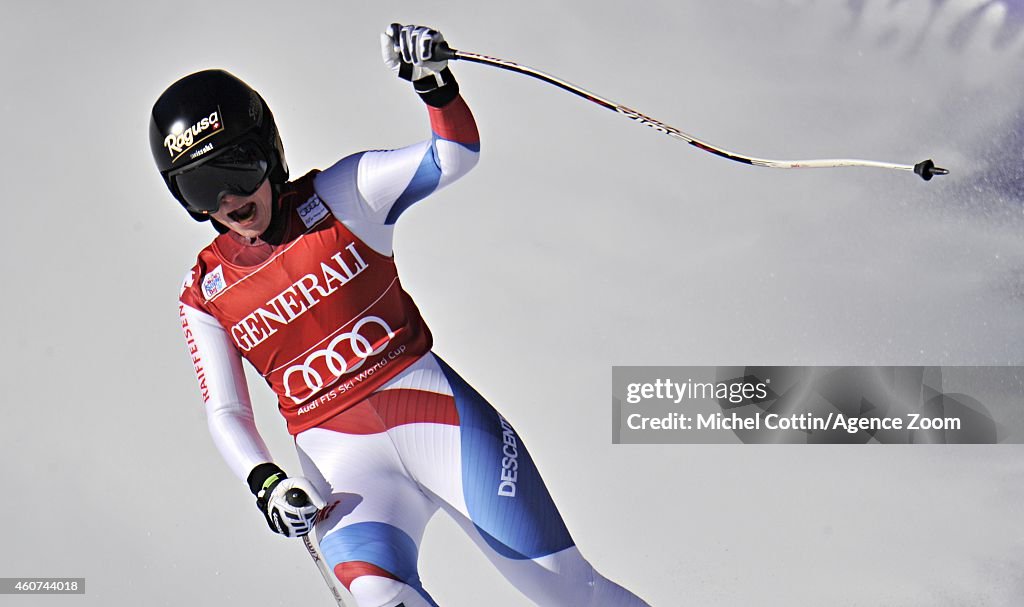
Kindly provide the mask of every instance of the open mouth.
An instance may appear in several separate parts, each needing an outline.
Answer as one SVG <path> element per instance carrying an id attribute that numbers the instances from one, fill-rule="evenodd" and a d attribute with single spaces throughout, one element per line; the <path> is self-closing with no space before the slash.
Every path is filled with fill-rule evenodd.
<path id="1" fill-rule="evenodd" d="M 245 222 L 253 218 L 256 213 L 257 208 L 255 202 L 249 202 L 241 207 L 229 213 L 228 212 L 228 217 L 235 221 L 240 223 Z"/>

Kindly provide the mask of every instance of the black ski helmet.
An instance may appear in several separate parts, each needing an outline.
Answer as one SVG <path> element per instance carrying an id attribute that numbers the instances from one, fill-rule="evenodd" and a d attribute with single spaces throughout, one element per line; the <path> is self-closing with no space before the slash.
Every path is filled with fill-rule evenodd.
<path id="1" fill-rule="evenodd" d="M 189 201 L 177 187 L 174 176 L 194 169 L 218 158 L 230 164 L 226 152 L 244 147 L 255 148 L 266 160 L 266 174 L 272 184 L 284 184 L 288 178 L 288 170 L 280 137 L 271 111 L 263 98 L 246 83 L 224 70 L 205 70 L 188 75 L 173 84 L 156 100 L 151 115 L 149 136 L 152 155 L 169 191 L 196 221 L 210 220 L 208 213 L 217 211 L 217 203 Z"/>

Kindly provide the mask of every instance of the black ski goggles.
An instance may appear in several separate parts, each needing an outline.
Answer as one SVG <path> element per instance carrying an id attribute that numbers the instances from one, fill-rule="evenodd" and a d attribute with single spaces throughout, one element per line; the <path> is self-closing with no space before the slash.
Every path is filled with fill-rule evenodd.
<path id="1" fill-rule="evenodd" d="M 170 172 L 167 176 L 172 189 L 191 211 L 199 213 L 212 213 L 218 211 L 223 196 L 229 194 L 244 196 L 250 195 L 258 189 L 266 179 L 270 170 L 269 160 L 259 145 L 252 141 L 243 141 L 220 152 L 201 163 Z"/>

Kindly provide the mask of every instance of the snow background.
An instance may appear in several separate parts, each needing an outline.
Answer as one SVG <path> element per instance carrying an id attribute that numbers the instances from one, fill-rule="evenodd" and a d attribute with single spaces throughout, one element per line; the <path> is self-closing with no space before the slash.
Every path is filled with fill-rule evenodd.
<path id="1" fill-rule="evenodd" d="M 463 181 L 407 212 L 397 231 L 396 250 L 403 278 L 436 335 L 436 349 L 515 424 L 528 443 L 579 546 L 596 567 L 656 605 L 1016 605 L 1024 594 L 1021 446 L 612 446 L 609 424 L 611 365 L 1024 364 L 1024 253 L 1021 184 L 1023 3 L 982 0 L 734 1 L 443 3 L 297 3 L 284 12 L 269 2 L 75 3 L 46 0 L 8 5 L 0 30 L 4 146 L 0 147 L 5 222 L 2 375 L 0 576 L 85 576 L 88 594 L 77 597 L 1 597 L 2 605 L 329 605 L 332 601 L 300 543 L 273 536 L 211 444 L 177 322 L 175 299 L 182 276 L 213 231 L 189 221 L 163 188 L 147 146 L 148 108 L 167 85 L 192 70 L 224 66 L 256 87 L 275 110 L 294 176 L 361 149 L 402 146 L 428 136 L 426 116 L 415 96 L 380 63 L 377 35 L 390 21 L 435 25 L 456 47 L 503 57 L 550 72 L 726 148 L 769 157 L 849 156 L 913 163 L 929 156 L 955 173 L 927 184 L 908 174 L 873 170 L 775 171 L 734 164 L 681 144 L 540 82 L 478 65 L 453 66 L 483 132 L 483 163 Z M 441 605 L 526 605 L 451 522 L 439 515 L 424 539 L 420 575 Z M 258 421 L 285 469 L 298 469 L 270 393 L 252 379 Z"/>

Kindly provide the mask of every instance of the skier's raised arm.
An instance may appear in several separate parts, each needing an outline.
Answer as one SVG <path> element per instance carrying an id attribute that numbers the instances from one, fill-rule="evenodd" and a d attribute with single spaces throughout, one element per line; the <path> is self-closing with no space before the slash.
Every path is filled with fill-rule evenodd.
<path id="1" fill-rule="evenodd" d="M 446 62 L 432 60 L 434 48 L 444 40 L 440 33 L 426 27 L 392 25 L 380 36 L 383 61 L 399 77 L 412 82 L 415 90 L 427 107 L 432 133 L 430 140 L 395 150 L 368 151 L 350 155 L 316 176 L 315 190 L 333 213 L 358 232 L 360 223 L 391 225 L 409 206 L 466 174 L 477 163 L 480 147 L 478 130 L 472 114 L 459 92 L 459 87 Z"/>

